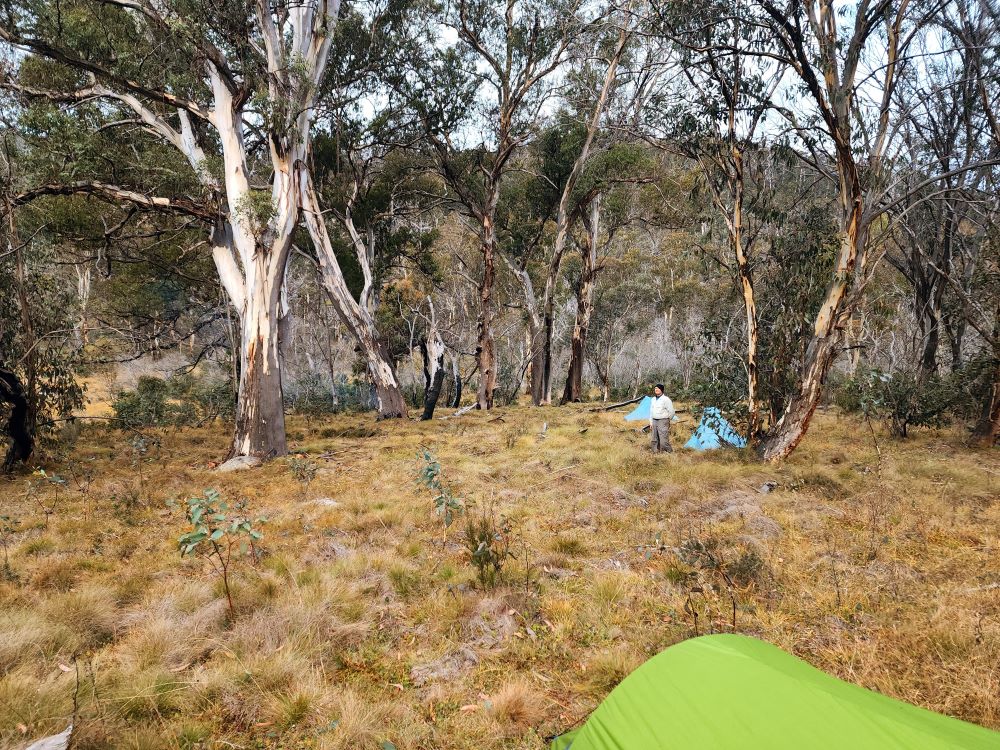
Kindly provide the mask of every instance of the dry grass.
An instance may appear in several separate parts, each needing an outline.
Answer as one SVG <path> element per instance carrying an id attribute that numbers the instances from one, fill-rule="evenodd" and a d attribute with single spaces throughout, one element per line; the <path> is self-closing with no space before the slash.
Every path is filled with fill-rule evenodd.
<path id="1" fill-rule="evenodd" d="M 250 472 L 220 475 L 207 468 L 227 444 L 223 428 L 168 432 L 143 467 L 143 492 L 121 436 L 92 426 L 82 432 L 71 464 L 45 466 L 61 476 L 89 467 L 94 482 L 37 487 L 43 499 L 62 493 L 47 526 L 39 505 L 25 493 L 27 477 L 1 481 L 5 512 L 22 520 L 10 548 L 12 575 L 0 583 L 0 747 L 21 747 L 32 737 L 63 730 L 78 703 L 76 748 L 246 748 L 410 749 L 544 748 L 547 737 L 576 724 L 630 671 L 664 647 L 700 632 L 737 630 L 764 638 L 843 678 L 992 728 L 1000 728 L 1000 459 L 995 451 L 967 449 L 956 431 L 922 431 L 903 443 L 882 438 L 880 462 L 866 430 L 853 419 L 821 414 L 801 449 L 782 467 L 762 467 L 735 452 L 654 457 L 619 415 L 564 409 L 512 409 L 429 423 L 375 424 L 365 414 L 290 425 L 297 449 L 318 464 L 318 474 L 306 490 L 282 459 Z M 219 582 L 203 559 L 179 559 L 175 544 L 183 519 L 165 501 L 198 493 L 214 486 L 229 500 L 244 499 L 252 516 L 266 515 L 264 556 L 257 565 L 236 564 L 233 574 L 235 617 L 230 619 Z M 448 532 L 434 512 L 430 493 L 415 482 L 422 445 L 441 461 L 446 484 L 469 505 L 508 521 L 513 542 L 500 587 L 482 591 L 463 543 L 461 518 Z M 770 494 L 757 490 L 766 480 L 778 483 Z"/>

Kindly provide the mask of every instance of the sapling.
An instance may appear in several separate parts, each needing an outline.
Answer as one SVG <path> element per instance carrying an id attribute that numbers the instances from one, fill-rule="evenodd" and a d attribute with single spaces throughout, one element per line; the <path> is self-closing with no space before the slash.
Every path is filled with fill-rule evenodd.
<path id="1" fill-rule="evenodd" d="M 492 510 L 488 512 L 484 510 L 477 518 L 469 518 L 466 523 L 464 542 L 470 554 L 470 560 L 477 571 L 477 577 L 484 588 L 493 588 L 498 583 L 507 560 L 514 557 L 511 551 L 512 531 L 509 521 L 503 517 L 498 521 Z"/>
<path id="2" fill-rule="evenodd" d="M 4 557 L 3 569 L 4 577 L 9 580 L 14 578 L 12 570 L 9 563 L 8 547 L 13 535 L 19 530 L 20 520 L 16 517 L 5 515 L 0 515 L 0 546 L 2 546 Z"/>
<path id="3" fill-rule="evenodd" d="M 433 492 L 436 513 L 443 518 L 446 529 L 452 524 L 454 517 L 464 511 L 464 506 L 460 498 L 454 495 L 448 487 L 442 482 L 442 469 L 440 464 L 428 450 L 424 449 L 418 457 L 424 461 L 418 473 L 418 482 Z"/>
<path id="4" fill-rule="evenodd" d="M 231 619 L 235 617 L 229 577 L 234 552 L 238 553 L 237 560 L 250 554 L 252 559 L 258 558 L 257 544 L 262 538 L 262 533 L 253 526 L 267 521 L 262 516 L 253 521 L 242 514 L 243 504 L 238 504 L 234 509 L 239 514 L 229 515 L 230 508 L 215 489 L 206 489 L 203 495 L 186 499 L 185 513 L 191 528 L 178 538 L 178 546 L 182 557 L 201 552 L 222 580 Z"/>
<path id="5" fill-rule="evenodd" d="M 303 496 L 305 496 L 312 481 L 314 481 L 318 472 L 318 465 L 313 461 L 308 458 L 304 458 L 292 457 L 288 463 L 289 468 L 294 478 L 303 486 Z"/>
<path id="6" fill-rule="evenodd" d="M 47 474 L 44 469 L 40 469 L 34 472 L 34 474 L 41 477 L 43 481 L 56 487 L 57 493 L 44 498 L 37 494 L 37 487 L 33 484 L 29 482 L 28 487 L 28 494 L 32 496 L 35 503 L 44 515 L 45 521 L 45 528 L 48 529 L 50 517 L 54 515 L 62 498 L 60 491 L 65 488 L 67 484 L 66 480 L 54 474 Z"/>

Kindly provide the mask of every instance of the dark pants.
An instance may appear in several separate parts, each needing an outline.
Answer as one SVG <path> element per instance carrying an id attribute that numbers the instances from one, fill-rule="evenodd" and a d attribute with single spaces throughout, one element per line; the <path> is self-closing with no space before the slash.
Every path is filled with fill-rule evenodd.
<path id="1" fill-rule="evenodd" d="M 672 447 L 670 443 L 669 437 L 670 419 L 653 419 L 651 422 L 651 448 L 653 452 L 672 452 Z"/>

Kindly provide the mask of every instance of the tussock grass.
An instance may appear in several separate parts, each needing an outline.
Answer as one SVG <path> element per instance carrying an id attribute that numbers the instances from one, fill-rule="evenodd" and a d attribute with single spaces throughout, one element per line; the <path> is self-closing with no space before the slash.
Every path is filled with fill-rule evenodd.
<path id="1" fill-rule="evenodd" d="M 802 447 L 782 467 L 762 466 L 740 451 L 652 456 L 644 438 L 614 413 L 589 413 L 576 406 L 557 409 L 514 408 L 445 421 L 374 424 L 366 414 L 290 423 L 299 450 L 317 464 L 316 478 L 304 488 L 282 460 L 248 472 L 218 475 L 208 468 L 228 442 L 221 427 L 163 433 L 161 453 L 143 466 L 146 492 L 137 506 L 122 505 L 122 489 L 137 484 L 120 434 L 83 428 L 76 451 L 97 470 L 88 494 L 66 488 L 49 525 L 15 479 L 4 510 L 23 521 L 10 547 L 12 576 L 0 582 L 0 747 L 64 729 L 78 697 L 77 749 L 244 747 L 378 750 L 388 741 L 401 750 L 543 749 L 545 737 L 575 725 L 624 677 L 663 647 L 696 634 L 732 630 L 762 637 L 845 679 L 951 715 L 1000 729 L 1000 461 L 995 451 L 967 449 L 958 431 L 919 431 L 902 443 L 880 435 L 880 460 L 866 427 L 850 418 L 820 413 Z M 229 617 L 219 581 L 202 558 L 180 560 L 175 544 L 183 519 L 164 502 L 201 493 L 207 486 L 246 503 L 251 516 L 267 515 L 262 560 L 233 566 L 234 618 Z M 423 445 L 441 462 L 446 483 L 476 514 L 487 508 L 510 524 L 511 553 L 494 588 L 479 584 L 462 536 L 463 518 L 445 530 L 428 492 L 414 481 Z M 674 431 L 675 447 L 686 438 L 691 425 Z"/>

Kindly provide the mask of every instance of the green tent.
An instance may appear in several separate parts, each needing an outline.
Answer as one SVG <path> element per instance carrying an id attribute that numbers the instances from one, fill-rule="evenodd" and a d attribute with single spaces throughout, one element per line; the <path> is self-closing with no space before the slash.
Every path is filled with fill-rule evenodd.
<path id="1" fill-rule="evenodd" d="M 834 678 L 774 646 L 746 636 L 723 634 L 691 639 L 668 648 L 633 672 L 604 700 L 580 728 L 553 741 L 552 750 L 807 750 L 1000 750 L 1000 733 L 904 703 Z"/>

